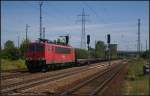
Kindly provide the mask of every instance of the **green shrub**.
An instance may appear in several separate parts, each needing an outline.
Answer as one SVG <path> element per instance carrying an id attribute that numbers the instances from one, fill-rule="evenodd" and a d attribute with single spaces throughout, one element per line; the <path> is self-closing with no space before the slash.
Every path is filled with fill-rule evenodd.
<path id="1" fill-rule="evenodd" d="M 16 60 L 2 59 L 1 66 L 1 70 L 6 70 L 19 69 L 26 69 L 25 61 L 21 59 L 17 60 Z"/>
<path id="2" fill-rule="evenodd" d="M 84 49 L 82 49 L 76 48 L 75 51 L 77 60 L 78 59 L 84 59 L 88 58 L 88 51 Z"/>

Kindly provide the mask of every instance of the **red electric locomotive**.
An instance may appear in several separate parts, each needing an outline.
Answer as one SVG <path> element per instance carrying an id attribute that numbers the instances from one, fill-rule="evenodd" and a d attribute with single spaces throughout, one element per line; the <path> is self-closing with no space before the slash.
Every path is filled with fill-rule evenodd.
<path id="1" fill-rule="evenodd" d="M 28 48 L 25 54 L 26 56 L 26 65 L 30 72 L 31 71 L 46 71 L 50 68 L 53 68 L 57 66 L 62 66 L 70 64 L 75 63 L 75 49 L 72 47 L 68 45 L 63 45 L 57 44 L 50 42 L 47 41 L 49 40 L 40 40 L 29 44 L 28 47 Z"/>

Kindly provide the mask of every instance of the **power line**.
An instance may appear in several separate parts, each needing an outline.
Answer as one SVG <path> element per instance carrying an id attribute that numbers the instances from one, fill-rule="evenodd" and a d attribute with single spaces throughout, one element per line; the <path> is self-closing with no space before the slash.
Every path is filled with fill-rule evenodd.
<path id="1" fill-rule="evenodd" d="M 146 41 L 146 52 L 147 50 L 147 39 Z"/>
<path id="2" fill-rule="evenodd" d="M 30 27 L 27 23 L 26 26 L 26 41 L 27 43 L 28 35 L 28 28 Z"/>
<path id="3" fill-rule="evenodd" d="M 20 36 L 18 34 L 18 49 L 20 46 Z"/>
<path id="4" fill-rule="evenodd" d="M 40 5 L 40 40 L 42 37 L 42 8 L 43 2 L 40 2 L 39 7 Z"/>
<path id="5" fill-rule="evenodd" d="M 141 53 L 143 49 L 143 45 L 141 44 L 140 43 L 141 47 L 140 45 L 141 49 L 140 47 Z"/>
<path id="6" fill-rule="evenodd" d="M 141 41 L 140 38 L 141 40 L 140 35 L 140 19 L 138 19 L 138 34 L 137 47 L 138 55 L 140 55 L 141 47 L 140 49 L 141 45 Z"/>
<path id="7" fill-rule="evenodd" d="M 43 27 L 43 39 L 45 39 L 45 27 Z"/>
<path id="8" fill-rule="evenodd" d="M 95 10 L 86 3 L 84 1 L 83 5 L 84 4 L 94 13 L 97 17 L 101 17 L 95 12 Z"/>
<path id="9" fill-rule="evenodd" d="M 85 28 L 85 24 L 87 20 L 86 21 L 86 16 L 90 16 L 86 14 L 85 15 L 84 7 L 82 10 L 82 14 L 81 14 L 77 16 L 81 16 L 82 28 L 81 41 L 81 48 L 84 49 L 86 48 L 86 37 Z"/>
<path id="10" fill-rule="evenodd" d="M 88 7 L 88 9 L 92 10 L 90 11 L 94 13 L 97 18 L 101 21 L 103 19 L 99 19 L 101 16 L 90 6 L 85 2 L 82 3 L 87 7 Z M 104 21 L 103 20 L 103 22 L 104 22 Z"/>

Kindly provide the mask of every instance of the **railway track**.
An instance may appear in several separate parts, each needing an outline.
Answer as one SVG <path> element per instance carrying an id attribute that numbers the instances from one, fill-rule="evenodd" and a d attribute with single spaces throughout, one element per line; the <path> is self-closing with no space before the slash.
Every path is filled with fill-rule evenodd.
<path id="1" fill-rule="evenodd" d="M 5 94 L 8 93 L 17 92 L 21 92 L 21 91 L 35 86 L 45 83 L 53 81 L 59 79 L 69 76 L 77 74 L 83 72 L 93 69 L 94 67 L 89 66 L 85 66 L 83 67 L 78 69 L 73 71 L 74 70 L 68 71 L 70 72 L 60 73 L 56 74 L 42 77 L 36 78 L 29 80 L 25 81 L 12 84 L 11 85 L 3 86 L 2 87 L 1 93 Z M 94 66 L 93 64 L 92 66 Z"/>
<path id="2" fill-rule="evenodd" d="M 1 76 L 1 78 L 2 80 L 11 79 L 23 76 L 29 75 L 32 73 L 30 73 L 25 69 L 14 69 L 12 70 L 2 71 Z M 81 59 L 77 60 L 81 63 L 81 62 L 85 62 L 84 58 L 83 60 Z M 103 62 L 105 61 L 100 61 Z M 95 63 L 97 63 L 96 61 Z"/>
<path id="3" fill-rule="evenodd" d="M 118 65 L 114 66 L 116 67 L 108 68 L 109 69 L 102 71 L 104 72 L 100 72 L 96 74 L 91 78 L 84 81 L 78 84 L 72 88 L 68 90 L 67 90 L 60 94 L 60 96 L 102 96 L 100 95 L 102 91 L 103 92 L 102 90 L 104 90 L 107 84 L 120 72 L 123 67 L 124 69 L 125 64 L 120 64 Z"/>
<path id="4" fill-rule="evenodd" d="M 51 71 L 46 73 L 35 73 L 30 75 L 31 76 L 34 78 L 29 78 L 29 75 L 28 76 L 24 76 L 20 78 L 23 79 L 18 81 L 19 82 L 14 82 L 12 81 L 12 82 L 9 80 L 4 80 L 3 79 L 4 83 L 7 83 L 7 81 L 10 83 L 6 84 L 3 85 L 2 83 L 1 87 L 2 89 L 8 87 L 14 86 L 18 84 L 18 85 L 23 83 L 27 83 L 34 80 L 39 79 L 45 78 L 51 76 L 51 77 L 57 75 L 59 75 L 69 72 L 82 69 L 83 68 L 86 68 L 88 66 L 83 66 L 81 69 L 80 67 L 76 69 L 74 69 L 70 71 L 66 70 L 68 71 L 61 71 L 57 72 L 55 71 Z M 53 74 L 51 74 L 51 72 L 55 73 Z M 14 78 L 12 78 L 13 81 Z M 35 76 L 36 75 L 38 76 Z"/>
<path id="5" fill-rule="evenodd" d="M 16 83 L 10 84 L 11 85 L 1 86 L 1 94 L 4 96 L 11 95 L 16 93 L 20 95 L 17 96 L 23 95 L 24 93 L 24 91 L 26 96 L 27 94 L 25 93 L 27 93 L 29 93 L 25 91 L 27 88 L 27 90 L 34 87 L 47 83 L 60 79 L 65 78 L 70 76 L 79 74 L 86 71 L 88 72 L 90 70 L 96 67 L 99 67 L 99 66 L 104 67 L 107 64 L 105 63 L 101 64 L 97 64 L 100 66 L 91 65 L 79 67 L 78 69 L 72 70 L 67 71 L 63 73 L 61 72 L 59 72 L 55 74 L 47 75 L 42 77 L 30 79 L 29 80 Z M 37 96 L 37 92 L 36 94 L 33 95 L 35 96 L 35 95 Z M 33 94 L 34 93 L 30 93 L 30 91 L 29 94 Z M 115 63 L 117 63 L 116 61 Z M 41 94 L 43 94 L 42 92 Z"/>
<path id="6" fill-rule="evenodd" d="M 27 71 L 19 71 L 17 72 L 7 72 L 9 73 L 5 75 L 5 73 L 2 74 L 1 79 L 3 80 L 16 78 L 29 75 L 32 74 Z"/>
<path id="7" fill-rule="evenodd" d="M 1 80 L 11 79 L 16 78 L 23 76 L 26 76 L 32 74 L 30 73 L 25 69 L 15 69 L 13 70 L 2 71 L 1 76 Z M 81 59 L 79 59 L 79 61 L 80 63 L 84 61 L 85 62 L 84 58 L 83 60 Z M 98 61 L 100 62 L 104 62 L 106 60 L 100 60 L 102 61 Z M 99 62 L 94 62 L 97 63 Z"/>

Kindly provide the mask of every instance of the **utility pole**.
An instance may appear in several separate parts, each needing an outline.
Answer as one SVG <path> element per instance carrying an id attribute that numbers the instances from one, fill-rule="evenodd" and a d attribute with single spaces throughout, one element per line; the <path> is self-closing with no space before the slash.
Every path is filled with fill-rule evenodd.
<path id="1" fill-rule="evenodd" d="M 26 52 L 28 47 L 27 41 L 28 37 L 28 28 L 30 27 L 27 23 L 26 26 Z"/>
<path id="2" fill-rule="evenodd" d="M 45 27 L 43 27 L 43 39 L 45 39 Z"/>
<path id="3" fill-rule="evenodd" d="M 148 52 L 148 56 L 149 68 L 150 68 L 150 28 L 149 31 L 149 47 Z M 150 72 L 149 73 L 149 96 L 150 96 Z M 150 21 L 149 24 L 150 26 Z M 150 69 L 148 70 L 150 71 Z M 150 5 L 150 2 L 149 3 Z M 150 6 L 149 7 L 150 9 Z"/>
<path id="4" fill-rule="evenodd" d="M 40 2 L 39 6 L 40 4 L 40 39 L 42 39 L 42 8 L 43 2 Z"/>
<path id="5" fill-rule="evenodd" d="M 150 28 L 149 31 L 149 46 L 148 53 L 148 57 L 149 67 L 150 69 Z M 150 72 L 149 74 L 149 91 L 150 89 Z M 150 96 L 150 90 L 149 92 L 149 96 Z M 150 2 L 149 3 L 150 5 Z M 149 7 L 150 9 L 150 6 Z M 149 23 L 150 25 L 150 22 Z"/>
<path id="6" fill-rule="evenodd" d="M 20 46 L 20 38 L 18 34 L 18 49 Z"/>
<path id="7" fill-rule="evenodd" d="M 85 14 L 85 13 L 84 9 L 83 7 L 82 14 L 77 16 L 81 16 L 82 20 L 81 18 L 82 25 L 82 29 L 81 40 L 81 48 L 84 49 L 86 48 L 86 38 L 85 27 L 85 23 L 87 20 L 85 18 L 85 17 L 90 15 Z"/>
<path id="8" fill-rule="evenodd" d="M 146 52 L 147 50 L 147 39 L 146 41 Z"/>
<path id="9" fill-rule="evenodd" d="M 28 28 L 30 27 L 27 23 L 26 26 L 26 41 L 27 43 L 28 35 Z"/>
<path id="10" fill-rule="evenodd" d="M 96 56 L 96 47 L 97 41 L 95 39 L 95 58 Z"/>
<path id="11" fill-rule="evenodd" d="M 142 43 L 141 45 L 140 43 L 141 47 L 140 51 L 141 50 L 142 53 L 143 47 Z"/>
<path id="12" fill-rule="evenodd" d="M 141 46 L 141 43 L 140 38 L 141 40 L 140 35 L 140 19 L 138 19 L 138 35 L 137 46 L 138 56 L 140 56 L 141 47 L 140 49 Z"/>

